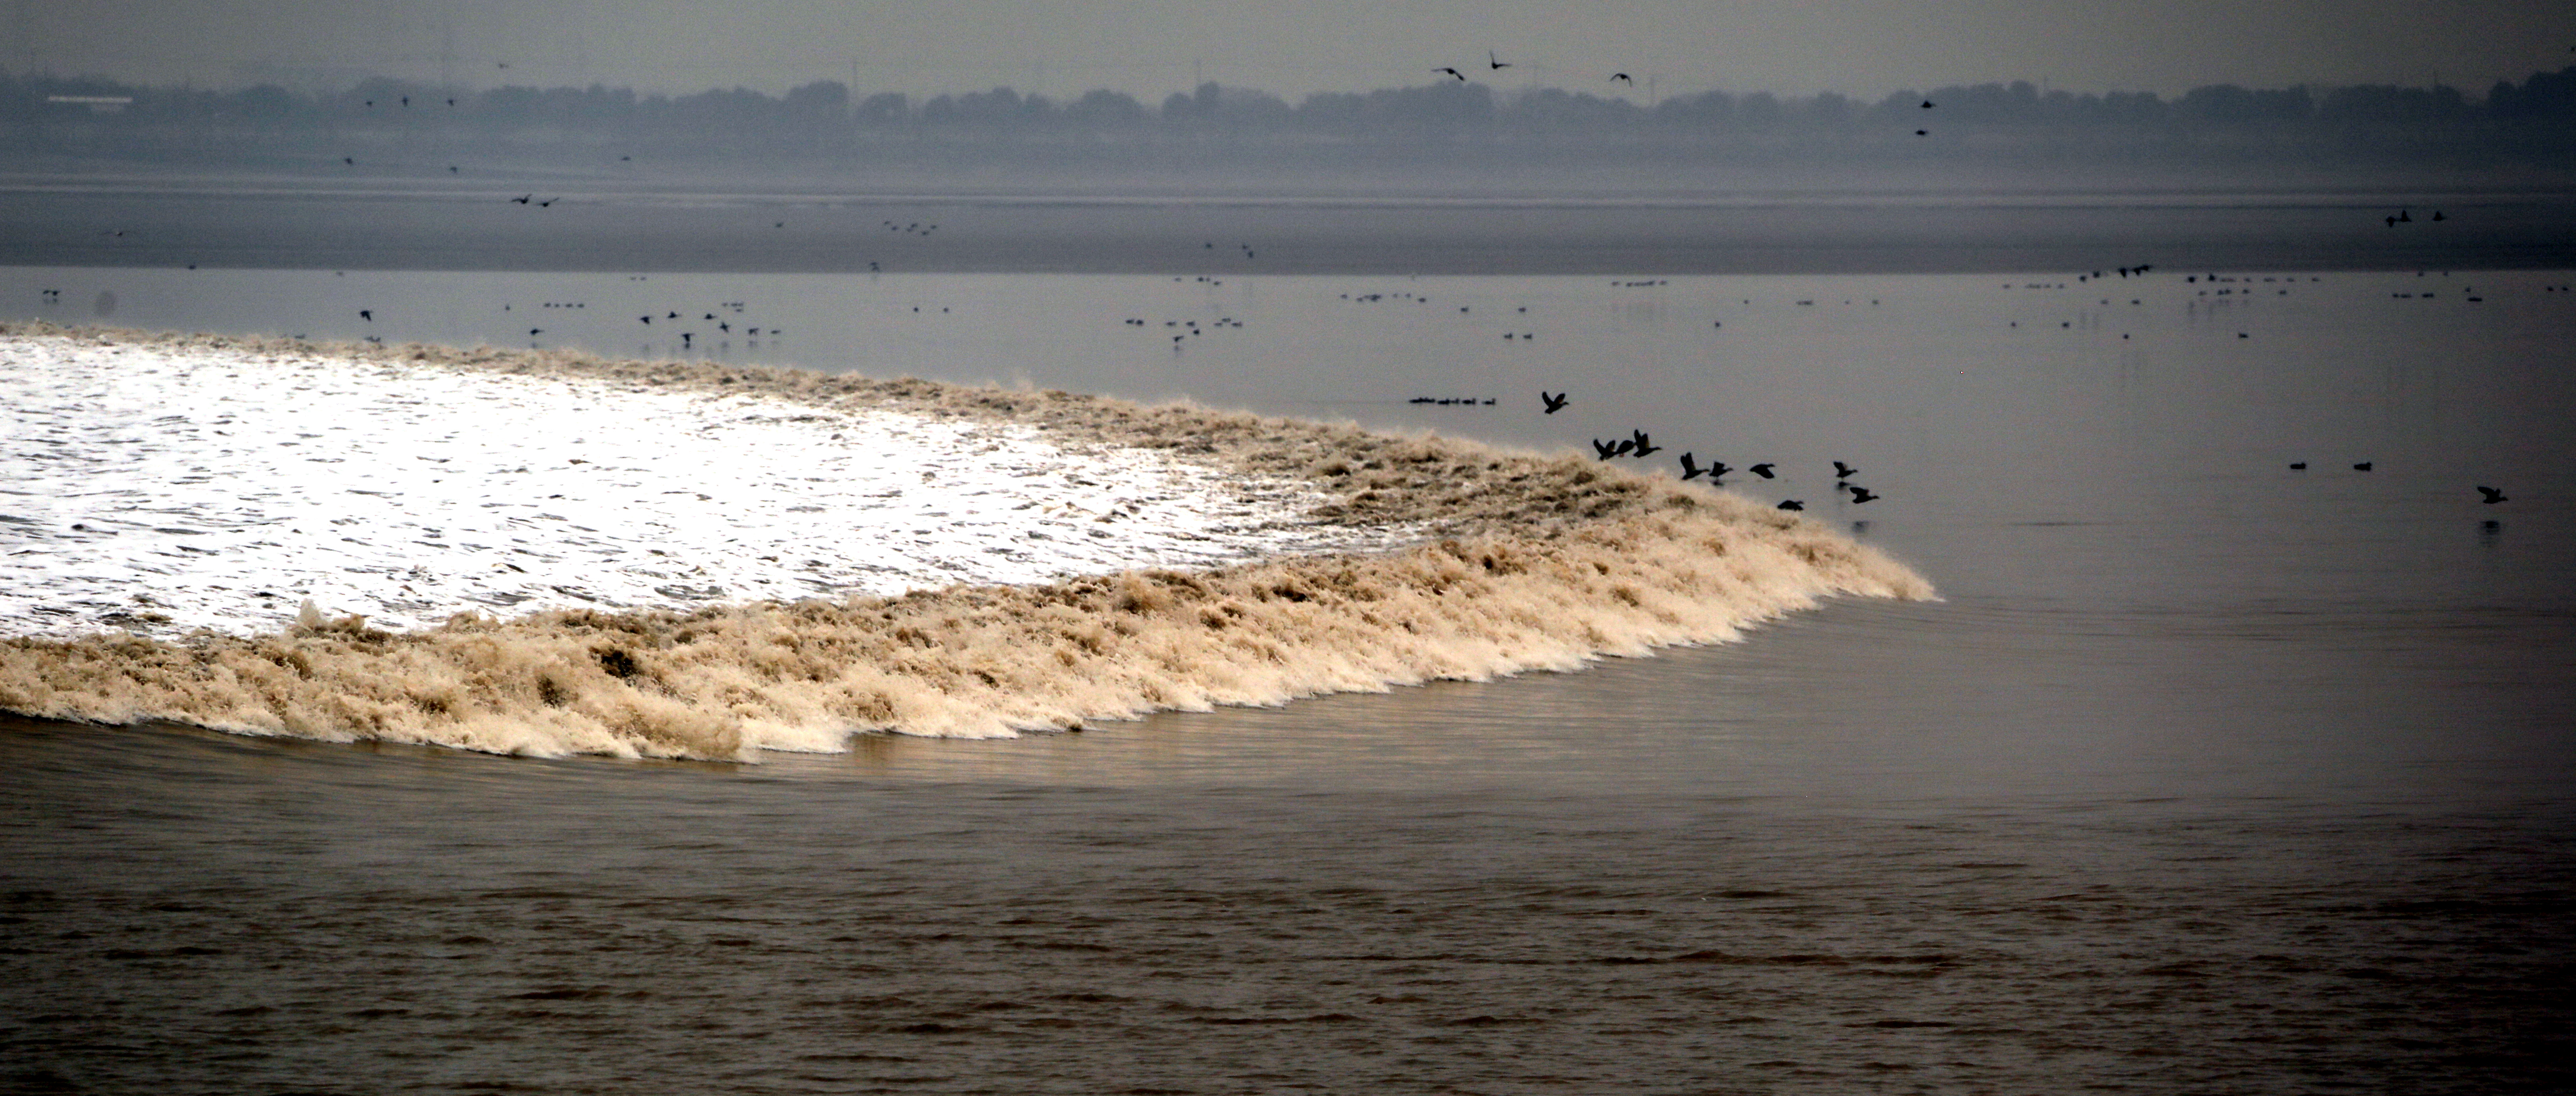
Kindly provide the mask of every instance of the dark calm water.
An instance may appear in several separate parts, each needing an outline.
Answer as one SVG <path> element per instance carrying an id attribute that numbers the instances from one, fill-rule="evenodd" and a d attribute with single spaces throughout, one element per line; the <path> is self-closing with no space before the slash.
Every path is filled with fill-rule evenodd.
<path id="1" fill-rule="evenodd" d="M 1672 454 L 1779 465 L 1780 480 L 1728 479 L 1751 496 L 1788 499 L 1917 565 L 1945 601 L 1831 604 L 1733 644 L 1532 677 L 1148 720 L 1007 743 L 860 738 L 849 753 L 729 766 L 526 759 L 5 721 L 0 737 L 0 1087 L 68 1091 L 1026 1092 L 1461 1091 L 2564 1091 L 2576 1053 L 2576 720 L 2576 431 L 2576 272 L 2304 269 L 2288 260 L 2243 269 L 1894 275 L 897 274 L 455 273 L 51 267 L 0 268 L 0 315 L 158 327 L 548 345 L 1172 397 L 1552 448 L 1646 428 Z M 1833 490 L 1833 459 L 1885 498 L 1859 506 Z M 1422 397 L 1495 397 L 1492 408 L 1412 404 Z M 1574 394 L 1564 414 L 1539 413 L 1539 388 Z"/>

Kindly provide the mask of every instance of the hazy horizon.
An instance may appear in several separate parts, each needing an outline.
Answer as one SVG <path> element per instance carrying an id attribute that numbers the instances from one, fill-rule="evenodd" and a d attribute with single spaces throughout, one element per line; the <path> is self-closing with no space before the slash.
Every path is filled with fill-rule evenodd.
<path id="1" fill-rule="evenodd" d="M 305 90 L 343 87 L 374 75 L 460 87 L 613 85 L 661 95 L 735 86 L 773 94 L 817 80 L 926 97 L 1007 87 L 1060 99 L 1103 88 L 1149 101 L 1211 81 L 1285 96 L 1420 84 L 1448 66 L 1504 92 L 1549 86 L 1638 101 L 1717 90 L 1807 95 L 1830 91 L 1867 100 L 1908 89 L 2028 80 L 2049 91 L 2180 93 L 2196 86 L 2455 86 L 2470 93 L 2576 61 L 2576 15 L 2496 0 L 2432 9 L 2389 2 L 2329 5 L 2311 0 L 2252 9 L 2197 0 L 2143 6 L 2017 2 L 1938 7 L 1909 0 L 1835 0 L 1826 4 L 1647 2 L 1585 8 L 1578 24 L 1553 4 L 1442 2 L 1399 9 L 1336 2 L 1286 10 L 1212 11 L 1168 0 L 1112 4 L 1048 0 L 973 0 L 936 6 L 841 6 L 781 0 L 718 11 L 665 2 L 613 5 L 584 0 L 505 5 L 485 0 L 365 0 L 328 4 L 217 2 L 177 9 L 129 0 L 46 6 L 18 0 L 0 67 L 19 73 L 235 89 L 268 82 Z"/>

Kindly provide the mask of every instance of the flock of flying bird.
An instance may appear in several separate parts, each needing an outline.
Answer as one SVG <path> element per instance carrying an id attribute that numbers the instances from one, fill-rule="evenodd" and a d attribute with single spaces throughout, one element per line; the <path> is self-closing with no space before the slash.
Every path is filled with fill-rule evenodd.
<path id="1" fill-rule="evenodd" d="M 1646 430 L 1631 430 L 1631 437 L 1612 441 L 1593 439 L 1591 443 L 1599 460 L 1607 461 L 1622 457 L 1644 458 L 1667 448 L 1654 444 Z M 1722 461 L 1713 461 L 1707 466 L 1699 466 L 1693 451 L 1685 451 L 1678 455 L 1682 481 L 1686 482 L 1706 476 L 1712 485 L 1722 485 L 1723 477 L 1738 470 Z M 1853 504 L 1864 504 L 1883 497 L 1867 488 L 1849 482 L 1859 469 L 1841 460 L 1834 460 L 1835 491 L 1848 493 Z M 1552 393 L 1542 390 L 1540 394 L 1545 414 L 1554 414 L 1570 404 L 1570 392 Z M 1776 465 L 1771 461 L 1748 465 L 1743 469 L 1765 480 L 1777 479 Z M 1802 511 L 1806 508 L 1803 499 L 1786 499 L 1777 504 L 1780 510 Z"/>
<path id="2" fill-rule="evenodd" d="M 1433 73 L 1446 75 L 1459 82 L 1469 82 L 1469 77 L 1457 67 L 1443 66 L 1430 69 Z M 1488 50 L 1488 72 L 1498 72 L 1503 69 L 1514 67 L 1514 63 L 1500 61 L 1495 52 Z M 1637 82 L 1631 74 L 1624 72 L 1614 72 L 1607 80 L 1611 83 L 1623 83 L 1633 88 Z M 1919 109 L 1927 110 L 1934 109 L 1935 103 L 1927 99 L 1920 103 Z M 1915 136 L 1922 137 L 1929 136 L 1929 129 L 1917 128 Z"/>

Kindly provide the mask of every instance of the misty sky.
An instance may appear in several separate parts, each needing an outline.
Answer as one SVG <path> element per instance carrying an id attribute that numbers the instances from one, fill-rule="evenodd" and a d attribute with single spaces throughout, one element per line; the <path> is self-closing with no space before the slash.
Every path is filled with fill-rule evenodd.
<path id="1" fill-rule="evenodd" d="M 818 78 L 919 95 L 1009 87 L 1061 97 L 1104 86 L 1152 100 L 1205 79 L 1295 96 L 1423 83 L 1434 66 L 1453 65 L 1505 89 L 1533 84 L 1647 97 L 1607 83 L 1610 72 L 1626 70 L 1664 96 L 1710 90 L 1838 93 L 1874 98 L 1904 88 L 2025 79 L 2068 90 L 2177 92 L 2202 84 L 2447 83 L 2471 91 L 2576 63 L 2576 7 L 2521 0 L 2137 0 L 1930 2 L 1923 0 L 1637 0 L 1575 3 L 1514 0 L 1233 5 L 1191 0 L 953 0 L 937 3 L 734 0 L 721 4 L 675 0 L 51 0 L 7 0 L 8 68 L 156 83 L 330 85 L 373 73 L 476 86 L 604 83 L 672 93 L 738 85 L 774 93 Z M 1514 68 L 1487 69 L 1488 49 Z"/>

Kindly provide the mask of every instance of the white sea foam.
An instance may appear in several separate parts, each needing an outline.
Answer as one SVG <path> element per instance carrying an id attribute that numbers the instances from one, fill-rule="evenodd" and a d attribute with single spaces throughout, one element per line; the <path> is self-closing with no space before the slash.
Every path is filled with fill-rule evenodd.
<path id="1" fill-rule="evenodd" d="M 518 613 L 550 608 L 684 608 L 699 604 L 891 593 L 954 583 L 1026 583 L 1135 567 L 1199 567 L 1262 556 L 1384 543 L 1385 533 L 1303 520 L 1325 496 L 1307 484 L 1230 474 L 1156 450 L 1052 444 L 1024 424 L 928 419 L 903 412 L 823 410 L 766 395 L 671 391 L 598 379 L 496 375 L 400 361 L 355 366 L 345 358 L 216 347 L 87 343 L 61 337 L 0 337 L 0 598 L 0 634 L 64 637 L 115 628 L 168 636 L 203 627 L 244 635 L 288 626 L 308 598 L 326 615 L 361 614 L 380 627 L 416 630 L 465 610 Z"/>

